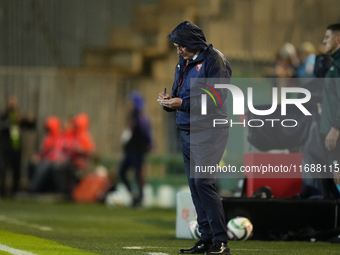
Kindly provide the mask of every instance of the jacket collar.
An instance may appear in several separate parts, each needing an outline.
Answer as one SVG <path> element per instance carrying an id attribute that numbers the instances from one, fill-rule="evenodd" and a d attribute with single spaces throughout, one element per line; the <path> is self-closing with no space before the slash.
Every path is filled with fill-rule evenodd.
<path id="1" fill-rule="evenodd" d="M 198 49 L 192 60 L 196 60 L 196 59 L 199 55 L 201 52 L 200 48 L 199 51 Z"/>
<path id="2" fill-rule="evenodd" d="M 335 60 L 340 59 L 340 49 L 337 50 L 337 51 L 332 54 L 331 53 L 331 57 Z"/>
<path id="3" fill-rule="evenodd" d="M 201 62 L 202 61 L 207 57 L 209 49 L 213 47 L 210 43 L 209 46 L 206 50 L 204 50 L 200 51 L 197 57 L 196 54 L 192 60 L 189 60 L 189 65 L 193 63 Z M 186 61 L 181 55 L 180 57 L 181 63 L 185 65 Z M 196 59 L 195 57 L 196 55 Z"/>

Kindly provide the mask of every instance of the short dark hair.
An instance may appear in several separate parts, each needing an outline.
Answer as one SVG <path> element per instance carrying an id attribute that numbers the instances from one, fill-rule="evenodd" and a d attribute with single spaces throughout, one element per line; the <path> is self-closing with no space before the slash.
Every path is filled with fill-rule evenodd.
<path id="1" fill-rule="evenodd" d="M 337 24 L 332 24 L 327 27 L 327 30 L 331 30 L 333 32 L 340 32 L 340 23 L 335 23 Z"/>

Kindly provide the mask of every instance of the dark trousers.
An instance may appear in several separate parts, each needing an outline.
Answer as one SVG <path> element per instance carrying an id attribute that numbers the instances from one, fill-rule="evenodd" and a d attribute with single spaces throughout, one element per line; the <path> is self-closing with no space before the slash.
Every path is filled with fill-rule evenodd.
<path id="1" fill-rule="evenodd" d="M 31 179 L 30 180 L 30 185 L 29 190 L 32 192 L 50 192 L 55 191 L 55 182 L 54 184 L 55 179 L 53 175 L 54 171 L 54 164 L 48 161 L 41 161 L 36 165 L 30 167 L 34 167 L 34 171 L 30 171 L 32 175 Z"/>
<path id="2" fill-rule="evenodd" d="M 10 195 L 14 195 L 19 189 L 19 186 L 21 174 L 21 152 L 20 150 L 16 151 L 12 149 L 5 150 L 5 149 L 1 151 L 0 160 L 0 196 L 4 196 L 8 195 L 7 192 L 8 194 L 6 187 L 6 176 L 9 168 L 12 172 L 12 185 Z"/>
<path id="3" fill-rule="evenodd" d="M 143 153 L 131 152 L 126 152 L 122 161 L 120 165 L 119 174 L 121 180 L 125 185 L 130 193 L 131 191 L 132 193 L 132 188 L 130 183 L 127 177 L 127 173 L 130 168 L 133 168 L 135 175 L 136 182 L 138 186 L 138 192 L 139 190 L 138 199 L 141 201 L 143 197 L 143 191 L 144 181 L 142 172 L 142 168 L 144 159 L 144 155 Z"/>
<path id="4" fill-rule="evenodd" d="M 326 135 L 320 134 L 319 129 L 319 123 L 320 119 L 316 117 L 316 122 L 312 123 L 310 129 L 308 138 L 304 145 L 303 152 L 303 157 L 302 162 L 303 166 L 311 166 L 312 164 L 316 165 L 318 164 L 329 169 L 329 166 L 332 165 L 334 160 L 338 160 L 338 163 L 340 163 L 340 147 L 339 143 L 336 149 L 329 152 L 325 146 L 325 141 Z M 301 194 L 301 198 L 316 199 L 339 199 L 340 195 L 338 190 L 334 182 L 333 175 L 330 171 L 319 173 L 315 172 L 305 171 L 302 173 L 303 178 Z"/>
<path id="5" fill-rule="evenodd" d="M 67 162 L 63 163 L 44 160 L 35 165 L 31 165 L 30 176 L 30 191 L 38 193 L 43 192 L 56 192 L 61 193 L 67 196 L 71 196 L 72 191 L 78 181 L 75 174 L 77 169 L 71 162 Z"/>
<path id="6" fill-rule="evenodd" d="M 336 148 L 328 152 L 328 159 L 329 165 L 332 165 L 333 167 L 333 171 L 337 169 L 338 171 L 340 167 L 340 139 L 338 139 Z M 332 186 L 334 190 L 335 195 L 336 194 L 335 198 L 340 199 L 340 192 L 339 190 L 335 185 L 333 181 Z"/>
<path id="7" fill-rule="evenodd" d="M 340 166 L 340 139 L 338 139 L 336 148 L 332 149 L 334 150 L 328 151 L 327 150 L 328 154 L 328 161 L 329 165 L 331 164 L 336 165 L 334 164 L 339 164 Z"/>
<path id="8" fill-rule="evenodd" d="M 226 229 L 225 215 L 221 199 L 216 188 L 216 177 L 213 175 L 208 176 L 195 173 L 195 166 L 216 166 L 220 161 L 226 147 L 229 133 L 229 129 L 210 129 L 194 133 L 190 133 L 181 130 L 181 148 L 185 165 L 188 181 L 194 206 L 197 214 L 197 219 L 199 226 L 199 230 L 201 234 L 201 240 L 205 242 L 227 242 L 228 240 Z"/>

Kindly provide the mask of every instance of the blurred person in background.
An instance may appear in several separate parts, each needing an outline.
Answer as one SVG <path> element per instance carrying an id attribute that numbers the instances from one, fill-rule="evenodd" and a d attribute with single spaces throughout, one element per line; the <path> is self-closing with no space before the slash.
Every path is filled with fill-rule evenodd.
<path id="1" fill-rule="evenodd" d="M 30 182 L 29 190 L 36 193 L 43 192 L 57 192 L 58 190 L 59 184 L 55 175 L 58 168 L 63 167 L 61 166 L 67 162 L 67 156 L 63 149 L 64 143 L 62 133 L 61 123 L 59 118 L 55 116 L 51 116 L 47 118 L 44 124 L 44 129 L 46 134 L 41 144 L 39 152 L 34 155 L 28 169 Z"/>
<path id="2" fill-rule="evenodd" d="M 64 139 L 66 144 L 72 140 L 74 136 L 75 128 L 73 118 L 75 116 L 69 116 L 68 118 L 64 120 L 63 125 L 63 139 Z"/>
<path id="3" fill-rule="evenodd" d="M 310 78 L 315 77 L 313 72 L 314 70 L 315 61 L 316 55 L 315 56 L 316 50 L 313 44 L 309 42 L 304 42 L 300 47 L 298 51 L 298 53 L 299 59 L 301 64 L 299 66 L 296 71 L 296 76 L 299 78 Z"/>
<path id="4" fill-rule="evenodd" d="M 143 197 L 144 196 L 143 192 L 144 184 L 143 165 L 146 154 L 150 151 L 152 145 L 151 128 L 151 123 L 150 119 L 144 111 L 145 102 L 143 97 L 139 92 L 133 91 L 128 96 L 130 104 L 129 105 L 129 111 L 127 123 L 127 126 L 124 131 L 121 138 L 123 145 L 124 156 L 120 164 L 119 173 L 120 178 L 130 193 L 131 195 L 133 207 L 138 207 L 142 205 Z M 138 187 L 138 194 L 134 194 L 131 184 L 127 177 L 127 173 L 130 168 L 133 168 L 135 176 L 136 183 Z"/>
<path id="5" fill-rule="evenodd" d="M 327 27 L 323 41 L 327 53 L 330 54 L 334 61 L 326 74 L 326 78 L 322 96 L 322 107 L 320 131 L 325 137 L 324 141 L 326 149 L 328 150 L 329 164 L 333 164 L 333 167 L 339 166 L 340 162 L 340 144 L 339 140 L 340 120 L 340 49 L 340 23 L 330 25 Z M 337 185 L 340 185 L 340 171 L 334 171 L 334 180 Z"/>
<path id="6" fill-rule="evenodd" d="M 18 98 L 14 95 L 10 95 L 7 99 L 5 111 L 1 114 L 0 119 L 0 197 L 13 196 L 18 192 L 20 188 L 21 168 L 22 145 L 21 136 L 21 128 L 28 128 L 30 129 L 35 128 L 35 117 L 31 115 L 25 118 L 20 114 L 18 106 Z M 7 191 L 6 184 L 6 177 L 8 168 L 12 171 L 12 186 L 10 192 Z"/>
<path id="7" fill-rule="evenodd" d="M 313 164 L 316 165 L 325 166 L 329 165 L 328 160 L 328 153 L 324 141 L 324 136 L 320 132 L 321 108 L 322 96 L 326 73 L 327 73 L 333 62 L 333 60 L 329 54 L 320 54 L 315 57 L 314 74 L 316 78 L 310 79 L 308 83 L 303 86 L 311 92 L 311 98 L 308 103 L 310 105 L 317 105 L 316 109 L 312 112 L 311 121 L 309 125 L 308 137 L 304 144 L 302 152 L 303 156 L 302 161 L 302 165 L 307 168 Z M 312 199 L 335 199 L 339 198 L 339 192 L 334 182 L 334 179 L 327 175 L 328 178 L 319 178 L 315 176 L 315 172 L 305 171 L 302 174 L 302 186 L 301 193 L 298 197 Z M 300 94 L 302 99 L 305 95 Z"/>
<path id="8" fill-rule="evenodd" d="M 292 43 L 285 43 L 275 57 L 275 61 L 274 66 L 265 70 L 265 76 L 269 78 L 275 78 L 270 80 L 273 87 L 278 87 L 278 103 L 281 103 L 281 87 L 292 87 L 299 86 L 297 79 L 289 79 L 297 77 L 297 69 L 300 65 L 300 61 L 295 47 Z M 287 97 L 291 97 L 294 95 L 290 92 Z M 277 78 L 286 78 L 284 79 L 275 79 Z"/>
<path id="9" fill-rule="evenodd" d="M 166 100 L 161 102 L 164 110 L 168 112 L 176 112 L 176 127 L 181 130 L 180 135 L 182 155 L 184 160 L 186 173 L 192 199 L 197 215 L 197 220 L 201 236 L 199 241 L 191 248 L 179 250 L 179 254 L 205 254 L 210 255 L 215 254 L 230 255 L 225 214 L 221 199 L 216 188 L 216 178 L 213 174 L 208 177 L 195 174 L 194 166 L 214 166 L 219 164 L 227 144 L 229 133 L 228 126 L 214 129 L 211 124 L 212 118 L 216 117 L 225 119 L 228 117 L 226 103 L 227 93 L 225 89 L 219 89 L 219 95 L 224 103 L 218 106 L 214 104 L 212 99 L 207 102 L 210 114 L 201 115 L 201 93 L 192 88 L 191 79 L 203 78 L 209 82 L 209 78 L 216 78 L 223 83 L 229 83 L 232 71 L 229 62 L 225 56 L 211 45 L 207 43 L 203 32 L 198 26 L 191 22 L 185 21 L 179 24 L 167 37 L 175 46 L 180 59 L 176 66 L 175 79 L 172 88 L 171 95 L 161 92 L 158 96 L 158 100 Z"/>
<path id="10" fill-rule="evenodd" d="M 90 121 L 89 116 L 85 113 L 80 113 L 75 116 L 72 119 L 69 123 L 63 135 L 64 152 L 66 153 L 67 157 L 67 162 L 64 167 L 60 169 L 56 172 L 58 179 L 59 185 L 59 189 L 67 196 L 71 195 L 72 191 L 79 181 L 81 173 L 87 169 L 92 158 L 95 150 L 95 145 L 89 130 Z"/>
<path id="11" fill-rule="evenodd" d="M 80 113 L 73 117 L 73 126 L 69 127 L 69 129 L 65 135 L 67 135 L 69 140 L 66 146 L 68 152 L 72 163 L 77 169 L 82 170 L 86 169 L 95 149 L 95 145 L 93 141 L 92 135 L 90 133 L 89 129 L 90 121 L 89 116 L 85 113 Z M 71 133 L 73 129 L 73 134 Z"/>
<path id="12" fill-rule="evenodd" d="M 300 61 L 298 57 L 296 49 L 294 45 L 290 43 L 285 43 L 277 54 L 275 60 L 274 68 L 270 69 L 266 72 L 268 77 L 279 78 L 291 78 L 296 77 L 296 68 L 300 65 Z"/>
<path id="13" fill-rule="evenodd" d="M 78 172 L 85 170 L 88 166 L 95 148 L 91 135 L 88 129 L 90 121 L 88 115 L 84 113 L 80 113 L 72 118 L 68 123 L 63 131 L 60 120 L 57 116 L 50 116 L 45 122 L 45 129 L 47 133 L 41 145 L 40 151 L 33 158 L 34 165 L 30 169 L 31 180 L 30 185 L 30 191 L 35 192 L 56 192 L 62 194 L 66 199 L 70 199 L 73 188 L 75 187 L 79 180 Z"/>

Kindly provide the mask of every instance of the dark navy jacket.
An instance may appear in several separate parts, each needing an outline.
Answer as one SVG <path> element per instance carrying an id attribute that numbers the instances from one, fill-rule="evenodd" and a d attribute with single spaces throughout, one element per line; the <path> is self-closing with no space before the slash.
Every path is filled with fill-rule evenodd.
<path id="1" fill-rule="evenodd" d="M 232 71 L 229 63 L 225 56 L 210 44 L 206 43 L 204 35 L 201 29 L 191 22 L 185 21 L 175 28 L 173 32 L 168 36 L 169 40 L 179 45 L 193 49 L 197 49 L 201 51 L 195 60 L 190 60 L 186 68 L 186 60 L 181 56 L 176 68 L 174 81 L 171 94 L 172 97 L 178 97 L 182 99 L 182 108 L 176 112 L 176 124 L 179 129 L 188 131 L 188 130 L 209 128 L 213 127 L 213 119 L 227 119 L 227 105 L 226 101 L 227 95 L 227 89 L 212 89 L 216 83 L 223 84 L 229 84 Z M 201 94 L 207 94 L 207 115 L 201 115 Z M 178 89 L 178 85 L 183 74 L 182 83 Z M 168 108 L 164 107 L 165 111 L 173 111 Z M 210 92 L 211 96 L 206 91 Z"/>

